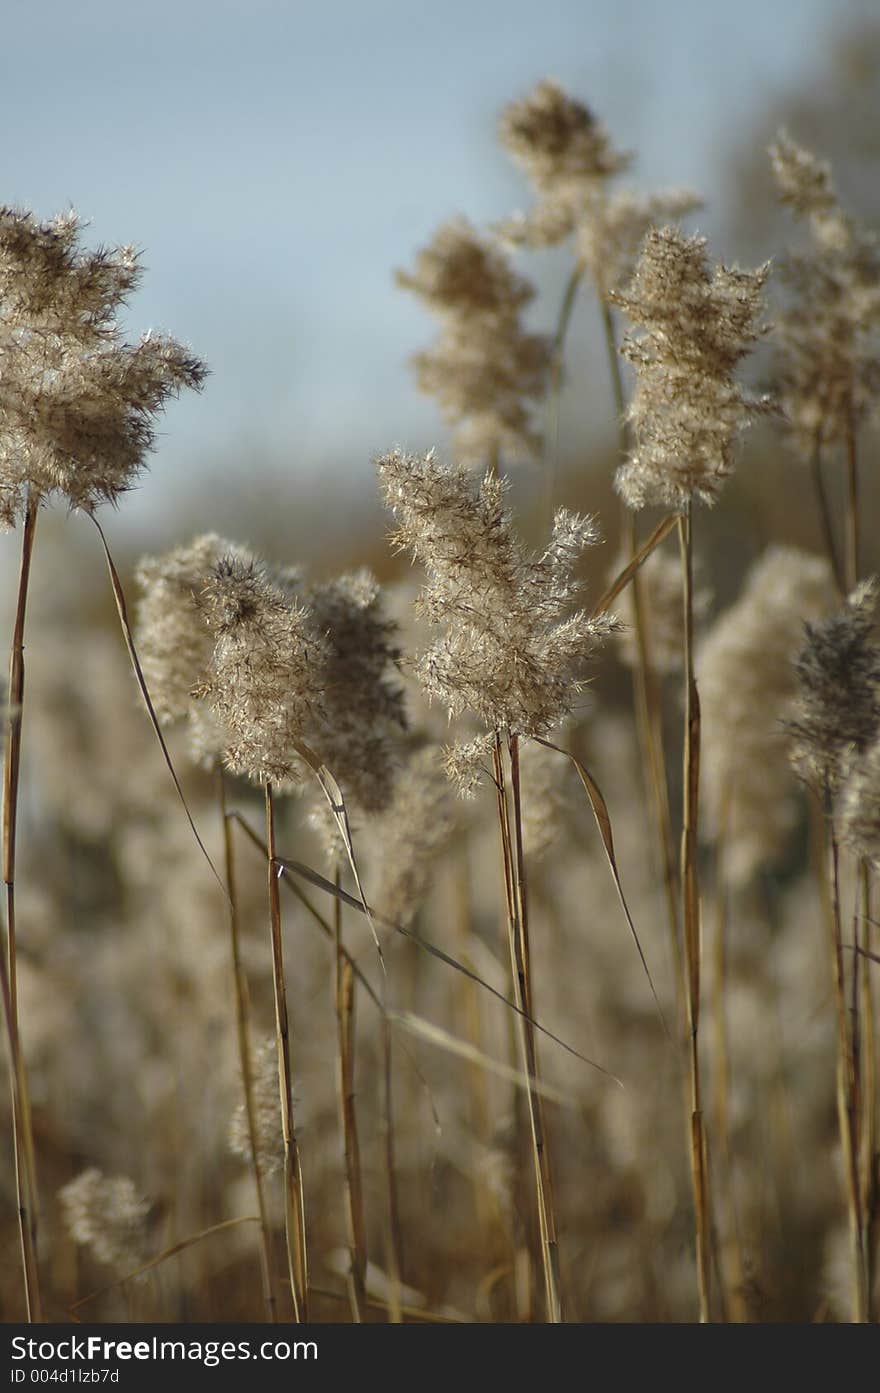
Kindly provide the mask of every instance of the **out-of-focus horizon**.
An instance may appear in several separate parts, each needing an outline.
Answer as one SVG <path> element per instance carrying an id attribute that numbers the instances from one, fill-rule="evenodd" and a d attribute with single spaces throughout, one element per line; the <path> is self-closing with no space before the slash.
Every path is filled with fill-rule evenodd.
<path id="1" fill-rule="evenodd" d="M 716 254 L 748 263 L 778 251 L 762 163 L 767 139 L 784 119 L 794 135 L 832 158 L 843 197 L 861 212 L 877 213 L 864 173 L 878 154 L 876 128 L 864 114 L 880 111 L 880 20 L 872 26 L 864 5 L 806 0 L 724 7 L 683 0 L 659 8 L 642 0 L 560 0 L 538 7 L 515 0 L 452 1 L 435 10 L 394 0 L 335 0 L 321 7 L 264 0 L 156 0 L 148 9 L 93 0 L 69 8 L 54 2 L 38 8 L 8 4 L 1 197 L 46 217 L 71 205 L 91 221 L 90 240 L 141 246 L 148 273 L 128 312 L 132 334 L 155 325 L 191 342 L 213 370 L 205 393 L 168 409 L 150 477 L 123 510 L 122 531 L 134 539 L 200 526 L 221 528 L 272 497 L 277 526 L 296 533 L 299 500 L 324 507 L 328 483 L 337 511 L 370 495 L 372 455 L 396 442 L 445 449 L 449 438 L 432 401 L 419 397 L 406 359 L 434 334 L 422 308 L 393 285 L 393 268 L 407 264 L 441 221 L 460 212 L 482 225 L 529 204 L 529 191 L 496 142 L 498 111 L 549 74 L 597 111 L 618 146 L 636 151 L 635 178 L 647 188 L 692 185 L 707 201 L 695 224 L 711 236 Z M 589 304 L 583 303 L 574 325 L 561 416 L 562 454 L 607 441 L 612 424 L 603 363 Z M 523 258 L 541 291 L 529 314 L 534 327 L 550 330 L 567 270 L 561 253 Z"/>

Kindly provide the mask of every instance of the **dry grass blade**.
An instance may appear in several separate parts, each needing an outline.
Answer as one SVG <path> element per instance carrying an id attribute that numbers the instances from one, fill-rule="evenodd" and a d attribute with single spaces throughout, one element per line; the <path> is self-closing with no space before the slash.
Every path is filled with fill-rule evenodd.
<path id="1" fill-rule="evenodd" d="M 37 1190 L 35 1154 L 27 1077 L 20 1045 L 18 1016 L 16 907 L 15 886 L 16 840 L 25 674 L 24 647 L 26 613 L 32 556 L 40 497 L 36 493 L 29 498 L 24 522 L 15 619 L 11 650 L 8 702 L 9 714 L 5 723 L 2 824 L 2 854 L 6 912 L 5 935 L 0 936 L 0 949 L 4 956 L 4 1007 L 10 1042 L 9 1064 L 16 1196 L 20 1236 L 27 1319 L 36 1322 L 42 1321 L 42 1302 L 37 1254 Z"/>
<path id="2" fill-rule="evenodd" d="M 325 937 L 331 940 L 335 938 L 334 930 L 327 920 L 315 907 L 292 878 L 286 877 L 283 882 L 320 928 Z M 351 967 L 358 981 L 372 1002 L 382 1012 L 384 1009 L 380 996 L 351 953 L 343 946 L 341 951 L 346 961 Z M 241 814 L 231 810 L 226 816 L 239 827 L 255 848 L 259 850 L 265 859 L 267 853 L 266 844 L 259 836 Z M 342 902 L 350 903 L 363 914 L 363 906 L 353 897 L 346 897 L 346 892 L 339 890 L 339 897 Z M 322 883 L 318 887 L 324 889 L 331 882 Z"/>
<path id="3" fill-rule="evenodd" d="M 461 1312 L 448 1313 L 431 1311 L 420 1307 L 405 1304 L 400 1307 L 401 1314 L 405 1321 L 413 1320 L 426 1323 L 455 1324 L 473 1323 L 473 1318 Z M 348 1298 L 342 1294 L 326 1288 L 312 1287 L 312 1292 L 314 1296 L 338 1302 L 345 1302 Z M 366 1305 L 378 1310 L 388 1311 L 389 1303 L 369 1294 L 366 1298 Z"/>
<path id="4" fill-rule="evenodd" d="M 592 617 L 597 618 L 606 612 L 655 549 L 677 525 L 678 515 L 672 514 L 662 520 L 599 600 L 592 611 Z"/>
<path id="5" fill-rule="evenodd" d="M 380 963 L 384 973 L 386 969 L 382 950 L 371 911 L 364 894 L 354 850 L 349 821 L 343 795 L 337 781 L 318 755 L 302 742 L 297 742 L 295 747 L 299 755 L 315 774 L 333 815 L 343 841 L 360 900 L 360 907 L 370 926 Z"/>
<path id="6" fill-rule="evenodd" d="M 415 942 L 420 948 L 479 986 L 531 1024 L 534 1028 L 572 1056 L 605 1076 L 622 1088 L 622 1081 L 610 1071 L 584 1055 L 518 1007 L 515 1003 L 477 974 L 462 963 L 413 930 L 376 915 L 371 909 L 370 916 L 374 922 Z M 317 872 L 299 862 L 279 857 L 277 863 L 280 869 L 299 875 L 326 893 L 339 898 L 346 904 L 362 913 L 367 913 L 366 907 L 356 898 L 338 887 Z"/>
<path id="7" fill-rule="evenodd" d="M 273 987 L 284 1164 L 285 1236 L 295 1322 L 308 1320 L 308 1265 L 303 1178 L 298 1143 L 294 1125 L 292 1073 L 290 1051 L 290 1028 L 283 957 L 283 937 L 275 838 L 274 796 L 271 781 L 265 781 L 265 798 L 267 839 L 267 859 Z"/>
<path id="8" fill-rule="evenodd" d="M 260 1223 L 258 1215 L 247 1215 L 230 1219 L 208 1227 L 175 1243 L 144 1264 L 101 1288 L 77 1300 L 68 1310 L 71 1315 L 82 1306 L 135 1279 L 196 1244 L 213 1235 L 247 1223 Z"/>
<path id="9" fill-rule="evenodd" d="M 230 941 L 238 1052 L 251 1164 L 260 1221 L 260 1261 L 261 1277 L 270 1323 L 277 1322 L 277 1305 L 272 1278 L 273 1267 L 271 1229 L 266 1206 L 264 1181 L 260 1157 L 253 1088 L 248 985 L 241 950 L 238 896 L 232 825 L 227 810 L 226 780 L 222 766 L 218 763 L 216 774 L 223 835 L 226 878 L 229 901 Z"/>
<path id="10" fill-rule="evenodd" d="M 390 1010 L 388 1014 L 391 1022 L 412 1034 L 502 1079 L 526 1090 L 531 1089 L 554 1103 L 571 1108 L 577 1106 L 568 1095 L 537 1078 L 493 1059 L 482 1051 L 439 1026 L 411 1012 Z"/>
<path id="11" fill-rule="evenodd" d="M 152 725 L 177 794 L 197 844 L 224 896 L 228 900 L 228 893 L 222 877 L 215 866 L 196 826 L 172 760 L 143 674 L 128 615 L 124 592 L 118 572 L 110 552 L 106 536 L 96 516 L 88 511 L 88 516 L 98 531 L 104 552 L 120 622 L 132 667 Z"/>
<path id="12" fill-rule="evenodd" d="M 601 837 L 620 903 L 636 948 L 666 1035 L 671 1038 L 647 962 L 624 893 L 615 855 L 611 820 L 605 800 L 597 783 L 589 772 L 573 754 L 540 737 L 536 737 L 539 743 L 568 758 L 575 767 L 590 802 Z"/>

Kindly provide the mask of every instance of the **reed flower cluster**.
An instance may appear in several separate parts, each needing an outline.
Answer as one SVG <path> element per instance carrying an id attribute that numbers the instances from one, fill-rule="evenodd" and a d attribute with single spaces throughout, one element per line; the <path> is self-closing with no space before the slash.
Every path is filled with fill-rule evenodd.
<path id="1" fill-rule="evenodd" d="M 795 661 L 798 694 L 796 706 L 788 727 L 792 743 L 791 758 L 798 773 L 826 802 L 835 798 L 852 772 L 855 760 L 870 748 L 880 729 L 880 649 L 874 636 L 877 589 L 875 580 L 863 581 L 847 599 L 843 607 L 821 623 L 807 625 L 807 638 Z"/>
<path id="2" fill-rule="evenodd" d="M 63 1187 L 59 1197 L 70 1235 L 77 1243 L 89 1249 L 100 1262 L 120 1270 L 138 1267 L 146 1255 L 147 1231 L 150 1204 L 138 1191 L 133 1181 L 125 1176 L 107 1177 L 97 1167 L 89 1167 Z"/>
<path id="3" fill-rule="evenodd" d="M 652 670 L 660 676 L 680 673 L 682 665 L 684 630 L 681 593 L 681 564 L 677 556 L 659 548 L 650 554 L 639 570 L 640 601 L 643 608 L 643 621 Z M 628 586 L 614 603 L 623 627 L 616 639 L 619 657 L 627 667 L 636 669 L 641 661 L 636 631 L 637 619 L 632 585 Z M 694 613 L 696 621 L 704 619 L 710 607 L 711 593 L 705 585 L 697 584 L 694 597 Z M 624 552 L 619 553 L 609 572 L 609 580 L 614 581 L 631 558 Z"/>
<path id="4" fill-rule="evenodd" d="M 612 189 L 613 178 L 629 168 L 633 156 L 615 150 L 605 129 L 587 106 L 569 95 L 554 80 L 544 79 L 525 97 L 507 105 L 498 123 L 501 144 L 526 174 L 538 197 L 529 213 L 515 215 L 498 225 L 497 231 L 505 242 L 537 248 L 555 245 L 575 235 L 578 264 L 586 269 L 603 301 L 631 277 L 647 229 L 659 223 L 674 222 L 700 206 L 700 199 L 690 190 L 672 189 L 646 195 L 630 188 Z"/>
<path id="5" fill-rule="evenodd" d="M 582 589 L 574 569 L 583 550 L 599 540 L 595 522 L 560 508 L 555 515 L 551 540 L 542 553 L 530 554 L 517 537 L 505 502 L 506 482 L 490 474 L 476 482 L 463 467 L 442 465 L 432 453 L 420 458 L 397 450 L 377 461 L 382 493 L 397 522 L 393 543 L 423 565 L 428 575 L 418 603 L 419 612 L 440 631 L 434 643 L 416 659 L 415 671 L 427 694 L 446 708 L 451 719 L 469 711 L 491 732 L 502 730 L 524 736 L 545 735 L 572 713 L 584 688 L 587 663 L 601 640 L 619 626 L 616 619 L 608 614 L 595 618 L 571 605 Z"/>
<path id="6" fill-rule="evenodd" d="M 407 723 L 402 688 L 395 675 L 400 656 L 394 623 L 385 616 L 380 588 L 368 571 L 355 572 L 326 583 L 306 585 L 297 570 L 272 568 L 245 547 L 207 533 L 159 558 L 143 558 L 136 574 L 140 589 L 138 628 L 142 664 L 160 720 L 188 722 L 192 755 L 209 766 L 220 760 L 251 780 L 291 786 L 299 782 L 303 768 L 297 745 L 314 747 L 356 804 L 366 812 L 377 812 L 390 802 L 399 738 Z M 333 825 L 321 827 L 333 839 Z"/>
<path id="7" fill-rule="evenodd" d="M 772 863 L 784 850 L 798 812 L 784 723 L 790 714 L 797 687 L 792 662 L 801 644 L 804 621 L 818 622 L 832 607 L 833 581 L 827 560 L 790 548 L 771 547 L 750 569 L 739 600 L 716 621 L 700 648 L 697 661 L 703 723 L 702 776 L 708 832 L 720 842 L 725 880 L 732 885 L 745 885 L 760 868 Z"/>
<path id="8" fill-rule="evenodd" d="M 251 1096 L 254 1116 L 257 1159 L 261 1173 L 266 1176 L 278 1174 L 284 1168 L 284 1151 L 281 1124 L 277 1051 L 275 1037 L 266 1037 L 254 1048 L 251 1072 Z M 246 1105 L 242 1103 L 236 1107 L 229 1121 L 229 1146 L 234 1155 L 247 1162 L 251 1161 L 251 1141 Z"/>
<path id="9" fill-rule="evenodd" d="M 525 331 L 520 314 L 535 294 L 530 282 L 516 273 L 501 249 L 463 218 L 441 225 L 430 244 L 418 252 L 413 271 L 397 271 L 397 283 L 417 295 L 441 324 L 436 343 L 413 358 L 419 389 L 436 398 L 445 419 L 454 427 L 456 448 L 462 460 L 484 464 L 505 455 L 513 459 L 530 458 L 540 450 L 540 437 L 532 421 L 533 409 L 544 393 L 551 360 L 547 338 Z"/>
<path id="10" fill-rule="evenodd" d="M 752 271 L 709 265 L 704 237 L 688 237 L 676 228 L 666 227 L 649 231 L 631 284 L 611 298 L 637 329 L 629 331 L 620 350 L 635 367 L 638 382 L 627 412 L 635 437 L 629 457 L 616 473 L 616 488 L 628 506 L 635 509 L 656 503 L 681 511 L 694 499 L 713 504 L 733 466 L 734 447 L 739 434 L 765 404 L 739 384 L 735 375 L 739 365 L 761 336 L 762 293 L 770 267 L 765 266 Z"/>
<path id="11" fill-rule="evenodd" d="M 186 346 L 167 336 L 148 332 L 135 345 L 124 342 L 116 316 L 141 279 L 141 269 L 132 247 L 89 251 L 80 245 L 81 222 L 73 212 L 42 223 L 27 211 L 0 207 L 0 408 L 4 422 L 0 434 L 0 522 L 10 528 L 22 516 L 29 491 L 38 499 L 60 492 L 71 506 L 90 509 L 105 501 L 116 502 L 135 480 L 154 441 L 154 420 L 167 401 L 183 387 L 200 388 L 207 370 Z"/>
<path id="12" fill-rule="evenodd" d="M 798 446 L 808 454 L 822 445 L 849 442 L 857 428 L 875 408 L 880 389 L 880 242 L 873 230 L 864 227 L 841 208 L 828 165 L 781 133 L 769 151 L 779 196 L 808 227 L 811 241 L 806 250 L 790 253 L 781 268 L 788 296 L 776 320 L 776 386 L 786 425 Z"/>
<path id="13" fill-rule="evenodd" d="M 454 800 L 438 749 L 427 745 L 413 754 L 395 781 L 393 800 L 379 822 L 378 833 L 383 849 L 375 900 L 384 916 L 399 924 L 409 925 L 426 896 L 432 871 L 440 854 L 448 843 L 455 825 Z"/>

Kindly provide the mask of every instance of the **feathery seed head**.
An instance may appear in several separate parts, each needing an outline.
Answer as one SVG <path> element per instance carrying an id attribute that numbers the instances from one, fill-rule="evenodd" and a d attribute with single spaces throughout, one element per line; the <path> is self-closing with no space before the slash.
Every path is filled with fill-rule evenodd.
<path id="1" fill-rule="evenodd" d="M 824 798 L 835 797 L 859 756 L 875 741 L 880 723 L 880 650 L 873 637 L 877 591 L 875 579 L 862 582 L 851 594 L 842 608 L 822 623 L 806 625 L 806 641 L 795 662 L 798 695 L 793 719 L 787 724 L 792 741 L 791 759 L 798 774 Z"/>
<path id="2" fill-rule="evenodd" d="M 437 748 L 425 747 L 414 753 L 396 781 L 393 801 L 378 826 L 383 851 L 379 881 L 374 900 L 386 917 L 399 924 L 409 925 L 425 897 L 433 864 L 449 840 L 454 824 L 453 796 Z"/>
<path id="3" fill-rule="evenodd" d="M 682 597 L 681 561 L 677 556 L 661 549 L 655 549 L 639 569 L 638 578 L 640 599 L 643 610 L 646 641 L 649 649 L 651 668 L 659 674 L 673 674 L 681 671 L 684 639 L 684 617 Z M 636 668 L 639 662 L 633 585 L 629 584 L 615 601 L 619 618 L 624 626 L 617 638 L 618 655 L 627 667 Z M 693 599 L 694 618 L 701 621 L 708 611 L 711 599 L 710 591 L 698 582 Z M 609 581 L 614 581 L 628 563 L 630 557 L 621 551 L 609 573 Z"/>
<path id="4" fill-rule="evenodd" d="M 546 338 L 525 332 L 520 322 L 520 310 L 534 296 L 531 284 L 515 272 L 501 249 L 461 219 L 441 226 L 430 245 L 418 253 L 414 272 L 397 272 L 397 283 L 415 292 L 441 321 L 441 334 L 431 347 L 413 356 L 418 389 L 436 398 L 445 419 L 456 429 L 456 444 L 463 459 L 482 462 L 502 451 L 515 458 L 529 458 L 539 451 L 540 441 L 530 422 L 531 407 L 544 393 L 550 365 L 550 347 Z"/>
<path id="5" fill-rule="evenodd" d="M 403 688 L 396 678 L 401 656 L 397 641 L 398 626 L 385 615 L 383 596 L 376 579 L 365 569 L 322 584 L 310 586 L 302 593 L 312 627 L 324 646 L 325 656 L 321 677 L 322 697 L 320 716 L 308 738 L 343 788 L 348 805 L 371 814 L 381 812 L 391 802 L 400 738 L 407 725 Z M 346 854 L 338 825 L 322 796 L 318 794 L 311 815 L 331 860 L 336 861 Z"/>
<path id="6" fill-rule="evenodd" d="M 605 130 L 587 106 L 566 94 L 558 82 L 545 78 L 524 98 L 511 102 L 502 113 L 499 124 L 500 141 L 512 157 L 525 171 L 538 191 L 550 192 L 574 185 L 605 180 L 626 168 L 631 163 L 631 155 L 614 151 Z"/>
<path id="7" fill-rule="evenodd" d="M 649 229 L 657 225 L 673 223 L 702 206 L 702 200 L 691 190 L 670 189 L 647 195 L 626 189 L 594 198 L 586 208 L 577 228 L 577 249 L 579 258 L 588 271 L 601 298 L 608 300 L 614 291 L 620 291 L 634 274 L 640 250 Z"/>
<path id="8" fill-rule="evenodd" d="M 821 620 L 833 605 L 833 581 L 827 560 L 790 548 L 773 546 L 752 566 L 739 599 L 715 623 L 698 651 L 697 666 L 702 717 L 702 794 L 709 831 L 720 839 L 725 879 L 732 885 L 745 885 L 758 870 L 781 855 L 797 818 L 796 786 L 790 766 L 784 721 L 790 714 L 797 688 L 791 660 L 802 642 L 803 622 Z"/>
<path id="9" fill-rule="evenodd" d="M 431 453 L 421 459 L 397 450 L 377 460 L 381 489 L 397 523 L 396 547 L 409 550 L 427 571 L 427 582 L 418 601 L 421 614 L 442 631 L 432 646 L 418 658 L 414 668 L 428 695 L 442 703 L 454 717 L 469 709 L 492 731 L 503 729 L 526 735 L 542 734 L 554 728 L 571 710 L 584 686 L 585 665 L 599 641 L 618 626 L 612 615 L 594 619 L 582 611 L 568 612 L 570 602 L 581 590 L 573 568 L 583 548 L 596 540 L 595 524 L 561 509 L 556 516 L 551 541 L 543 553 L 530 556 L 517 538 L 504 502 L 505 482 L 489 474 L 478 484 L 461 466 L 442 466 Z"/>
<path id="10" fill-rule="evenodd" d="M 154 421 L 166 402 L 183 387 L 200 388 L 207 373 L 204 365 L 179 343 L 167 336 L 147 334 L 136 344 L 125 344 L 114 316 L 141 276 L 135 254 L 130 247 L 90 252 L 79 247 L 80 220 L 72 213 L 41 224 L 28 212 L 0 207 L 0 413 L 0 521 L 11 527 L 22 512 L 28 490 L 39 496 L 62 492 L 71 506 L 91 509 L 104 501 L 116 502 L 136 479 L 154 442 Z"/>
<path id="11" fill-rule="evenodd" d="M 192 753 L 197 762 L 212 762 L 225 744 L 223 735 L 205 704 L 194 695 L 206 678 L 215 641 L 205 615 L 201 594 L 213 569 L 226 557 L 237 556 L 245 564 L 247 552 L 215 534 L 204 534 L 160 557 L 143 557 L 135 575 L 141 594 L 138 606 L 138 642 L 143 672 L 158 716 L 163 722 L 188 721 Z"/>
<path id="12" fill-rule="evenodd" d="M 298 761 L 294 747 L 305 738 L 305 730 L 321 706 L 323 695 L 321 680 L 327 653 L 326 641 L 316 633 L 308 611 L 289 593 L 289 581 L 272 575 L 261 562 L 236 552 L 222 557 L 212 569 L 202 590 L 201 603 L 214 644 L 206 677 L 196 694 L 206 700 L 221 727 L 229 732 L 229 745 L 224 755 L 230 768 L 254 781 L 288 785 L 298 780 Z"/>
<path id="13" fill-rule="evenodd" d="M 780 131 L 768 150 L 781 202 L 790 206 L 801 216 L 822 218 L 839 208 L 829 163 L 818 159 L 815 155 L 798 146 L 784 131 Z"/>
<path id="14" fill-rule="evenodd" d="M 855 762 L 841 796 L 840 827 L 842 840 L 853 849 L 858 856 L 877 864 L 880 860 L 880 740 L 875 739 L 869 748 Z"/>
<path id="15" fill-rule="evenodd" d="M 486 316 L 510 318 L 534 297 L 534 289 L 527 280 L 516 273 L 508 259 L 490 239 L 482 235 L 463 217 L 440 225 L 429 244 L 417 252 L 413 271 L 398 270 L 395 274 L 397 284 L 417 295 L 431 312 L 441 318 L 464 316 L 469 319 Z"/>
<path id="16" fill-rule="evenodd" d="M 125 1177 L 107 1177 L 98 1168 L 92 1167 L 82 1172 L 59 1191 L 59 1197 L 69 1233 L 78 1244 L 88 1248 L 99 1261 L 117 1269 L 135 1267 L 145 1259 L 147 1247 L 147 1221 L 150 1210 L 149 1202 L 139 1194 L 133 1182 Z"/>
<path id="17" fill-rule="evenodd" d="M 776 323 L 776 385 L 786 425 L 800 451 L 809 452 L 824 444 L 845 441 L 875 408 L 880 392 L 880 239 L 846 214 L 839 205 L 828 166 L 781 135 L 770 151 L 781 199 L 809 224 L 813 244 L 805 251 L 790 254 L 781 268 L 789 296 Z"/>
<path id="18" fill-rule="evenodd" d="M 766 403 L 753 399 L 735 380 L 734 371 L 763 332 L 758 323 L 769 266 L 750 271 L 718 266 L 710 271 L 704 237 L 686 237 L 678 228 L 650 229 L 631 284 L 611 297 L 639 330 L 626 335 L 621 351 L 634 365 L 638 382 L 628 413 L 636 439 L 629 458 L 616 473 L 616 489 L 632 509 L 655 503 L 682 510 L 694 497 L 712 504 L 733 466 L 733 448 L 739 432 Z"/>
<path id="19" fill-rule="evenodd" d="M 273 1175 L 284 1168 L 284 1149 L 280 1105 L 277 1044 L 274 1038 L 265 1038 L 253 1052 L 251 1080 L 257 1159 L 263 1175 Z M 246 1106 L 242 1102 L 234 1112 L 229 1123 L 229 1143 L 232 1153 L 251 1163 L 251 1143 Z"/>

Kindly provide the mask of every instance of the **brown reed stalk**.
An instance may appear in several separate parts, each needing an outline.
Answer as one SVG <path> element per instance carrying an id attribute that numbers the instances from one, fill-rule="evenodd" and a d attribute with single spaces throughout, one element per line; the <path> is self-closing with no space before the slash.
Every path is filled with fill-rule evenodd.
<path id="1" fill-rule="evenodd" d="M 854 952 L 852 967 L 851 1046 L 853 1061 L 852 1091 L 853 1139 L 860 1197 L 861 1247 L 865 1292 L 865 1319 L 869 1321 L 874 1271 L 872 1231 L 877 1200 L 877 1154 L 878 1108 L 876 1068 L 876 1026 L 868 960 L 862 966 L 859 953 Z M 851 401 L 845 415 L 845 443 L 847 479 L 845 547 L 845 579 L 848 593 L 855 588 L 860 578 L 859 465 L 855 416 Z M 854 941 L 859 945 L 859 919 L 868 932 L 871 894 L 871 867 L 866 858 L 859 858 L 857 871 L 859 904 L 854 919 Z"/>
<path id="2" fill-rule="evenodd" d="M 451 892 L 455 909 L 455 928 L 461 959 L 467 959 L 472 931 L 470 891 L 470 872 L 467 841 L 463 838 L 455 849 L 455 856 L 451 871 L 453 882 Z M 475 1060 L 470 1064 L 468 1072 L 470 1081 L 469 1109 L 471 1128 L 478 1142 L 484 1146 L 488 1145 L 490 1129 L 489 1116 L 489 1099 L 485 1072 Z M 475 1168 L 471 1176 L 475 1218 L 481 1232 L 486 1233 L 490 1248 L 494 1251 L 497 1239 L 492 1233 L 496 1206 L 489 1195 L 484 1175 Z M 461 995 L 462 1034 L 481 1055 L 484 1051 L 479 1000 L 475 984 L 467 982 Z"/>
<path id="3" fill-rule="evenodd" d="M 522 837 L 521 792 L 518 736 L 508 735 L 507 749 L 510 772 L 510 795 L 507 786 L 501 736 L 496 732 L 494 748 L 494 764 L 507 903 L 508 932 L 515 1000 L 518 1007 L 531 1018 L 533 1011 L 527 896 Z M 547 1320 L 557 1324 L 563 1320 L 560 1292 L 557 1231 L 542 1101 L 535 1084 L 538 1077 L 537 1049 L 534 1029 L 526 1016 L 519 1015 L 524 1070 L 527 1080 L 527 1099 L 534 1168 Z"/>
<path id="4" fill-rule="evenodd" d="M 308 1271 L 303 1184 L 299 1152 L 294 1128 L 288 1016 L 283 958 L 282 930 L 273 789 L 270 781 L 265 782 L 266 835 L 270 921 L 282 1129 L 284 1150 L 285 1226 L 289 1273 L 295 1320 L 301 1322 L 308 1320 Z"/>
<path id="5" fill-rule="evenodd" d="M 338 898 L 334 899 L 335 972 L 335 1004 L 337 1024 L 337 1075 L 340 1121 L 344 1144 L 346 1210 L 350 1259 L 350 1267 L 347 1283 L 353 1319 L 358 1324 L 365 1320 L 367 1303 L 366 1284 L 367 1251 L 359 1141 L 355 1100 L 355 981 L 353 969 L 343 950 L 342 927 L 342 901 Z M 335 880 L 338 889 L 340 885 L 340 870 L 337 864 Z"/>
<path id="6" fill-rule="evenodd" d="M 880 1153 L 878 1149 L 878 1084 L 875 1003 L 870 965 L 872 950 L 871 882 L 865 861 L 861 863 L 859 880 L 861 933 L 856 936 L 865 958 L 861 979 L 861 1015 L 863 1035 L 863 1096 L 865 1100 L 860 1156 L 861 1178 L 861 1199 L 864 1230 L 867 1293 L 870 1304 L 877 1267 L 878 1226 L 880 1221 Z"/>
<path id="7" fill-rule="evenodd" d="M 578 261 L 572 269 L 564 290 L 551 346 L 548 387 L 548 425 L 544 465 L 544 505 L 543 510 L 548 526 L 552 521 L 554 510 L 558 469 L 560 404 L 563 379 L 564 353 L 565 344 L 578 292 L 586 270 L 582 262 Z"/>
<path id="8" fill-rule="evenodd" d="M 822 429 L 820 424 L 814 434 L 810 460 L 810 464 L 824 545 L 838 590 L 842 596 L 845 592 L 845 584 L 837 554 L 831 510 L 824 479 L 822 464 Z"/>
<path id="9" fill-rule="evenodd" d="M 222 821 L 226 883 L 229 905 L 230 940 L 237 1038 L 251 1164 L 257 1199 L 260 1236 L 260 1268 L 264 1299 L 271 1324 L 278 1320 L 277 1305 L 272 1276 L 273 1268 L 271 1229 L 267 1212 L 264 1182 L 260 1160 L 253 1088 L 247 981 L 241 954 L 239 909 L 233 835 L 228 809 L 226 778 L 222 765 L 218 764 L 216 773 L 219 805 Z"/>
<path id="10" fill-rule="evenodd" d="M 851 1244 L 853 1321 L 862 1324 L 869 1319 L 868 1308 L 867 1270 L 862 1212 L 862 1193 L 859 1171 L 859 1124 L 857 1098 L 856 1022 L 851 1023 L 844 966 L 840 882 L 840 850 L 832 819 L 831 798 L 826 794 L 827 844 L 832 911 L 832 933 L 831 952 L 838 1039 L 837 1072 L 837 1101 Z"/>
<path id="11" fill-rule="evenodd" d="M 845 439 L 847 482 L 846 524 L 844 554 L 844 572 L 848 591 L 852 590 L 859 581 L 859 475 L 856 431 L 852 408 L 847 413 Z"/>
<path id="12" fill-rule="evenodd" d="M 681 853 L 681 874 L 683 909 L 683 935 L 689 1051 L 690 1154 L 694 1199 L 700 1321 L 707 1322 L 711 1319 L 711 1280 L 712 1258 L 708 1151 L 702 1107 L 699 1043 L 701 988 L 701 933 L 698 867 L 698 810 L 700 743 L 700 707 L 694 667 L 693 602 L 693 549 L 691 503 L 687 503 L 679 518 L 679 533 L 682 568 L 684 622 L 685 707 L 683 765 L 683 819 Z"/>
<path id="13" fill-rule="evenodd" d="M 723 809 L 716 844 L 715 869 L 715 891 L 716 913 L 713 950 L 712 1006 L 713 1026 L 712 1117 L 722 1179 L 721 1194 L 724 1216 L 724 1228 L 718 1256 L 719 1299 L 724 1319 L 740 1324 L 748 1320 L 748 1312 L 744 1298 L 745 1272 L 737 1211 L 730 1136 L 729 1107 L 730 1077 L 729 1045 L 726 1015 L 728 902 L 723 873 L 723 854 L 726 813 Z"/>
<path id="14" fill-rule="evenodd" d="M 395 1161 L 393 1097 L 393 1066 L 392 1035 L 386 1000 L 387 979 L 382 978 L 383 1004 L 381 1023 L 383 1102 L 381 1124 L 384 1154 L 388 1215 L 387 1246 L 387 1258 L 390 1281 L 388 1305 L 388 1318 L 390 1323 L 402 1323 L 403 1318 L 401 1293 L 403 1264 L 402 1228 L 400 1217 Z"/>
<path id="15" fill-rule="evenodd" d="M 37 1253 L 37 1190 L 35 1156 L 29 1092 L 20 1039 L 17 996 L 17 954 L 15 898 L 16 845 L 25 680 L 24 639 L 30 572 L 39 505 L 39 493 L 30 491 L 22 527 L 22 544 L 15 617 L 11 649 L 8 699 L 10 710 L 6 723 L 3 793 L 2 837 L 3 878 L 5 887 L 6 921 L 4 1009 L 7 1016 L 16 1190 L 27 1318 L 30 1323 L 42 1321 L 42 1305 Z"/>

